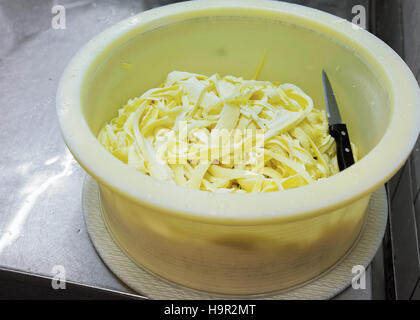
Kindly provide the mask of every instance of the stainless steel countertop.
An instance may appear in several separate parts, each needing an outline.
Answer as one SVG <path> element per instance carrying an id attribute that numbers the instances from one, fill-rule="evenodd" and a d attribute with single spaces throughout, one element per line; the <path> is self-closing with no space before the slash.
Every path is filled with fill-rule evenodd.
<path id="1" fill-rule="evenodd" d="M 0 163 L 0 267 L 38 275 L 53 276 L 53 266 L 64 265 L 68 280 L 91 286 L 124 292 L 132 292 L 120 282 L 102 262 L 89 239 L 83 219 L 81 197 L 84 172 L 67 150 L 61 138 L 55 110 L 55 96 L 59 78 L 64 68 L 76 51 L 92 37 L 111 25 L 131 15 L 169 1 L 112 1 L 66 1 L 38 0 L 34 1 L 14 0 L 8 1 L 0 0 L 0 103 L 2 114 L 0 129 L 1 158 Z M 310 5 L 344 16 L 350 11 L 346 4 L 332 0 L 294 1 Z M 66 7 L 66 30 L 54 30 L 51 26 L 51 9 L 56 3 Z M 357 299 L 371 299 L 370 280 L 367 290 L 347 290 L 336 298 Z"/>

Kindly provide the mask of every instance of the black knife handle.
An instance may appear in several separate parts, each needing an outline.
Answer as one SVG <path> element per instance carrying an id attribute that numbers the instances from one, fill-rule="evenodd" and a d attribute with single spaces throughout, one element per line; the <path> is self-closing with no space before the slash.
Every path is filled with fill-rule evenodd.
<path id="1" fill-rule="evenodd" d="M 337 147 L 337 159 L 340 171 L 345 169 L 354 164 L 354 159 L 353 155 L 350 141 L 346 125 L 341 123 L 342 124 L 333 124 L 329 126 L 330 135 L 335 139 Z"/>

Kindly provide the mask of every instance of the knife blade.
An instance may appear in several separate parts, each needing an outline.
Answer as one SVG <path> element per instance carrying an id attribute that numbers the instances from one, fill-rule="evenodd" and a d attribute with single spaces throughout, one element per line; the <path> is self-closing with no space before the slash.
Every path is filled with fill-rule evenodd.
<path id="1" fill-rule="evenodd" d="M 337 147 L 337 159 L 340 171 L 344 170 L 354 164 L 354 159 L 352 149 L 348 132 L 347 127 L 342 121 L 338 106 L 332 87 L 325 70 L 322 70 L 322 78 L 324 91 L 324 95 L 327 112 L 328 119 L 329 123 L 329 131 L 331 136 L 335 139 Z"/>

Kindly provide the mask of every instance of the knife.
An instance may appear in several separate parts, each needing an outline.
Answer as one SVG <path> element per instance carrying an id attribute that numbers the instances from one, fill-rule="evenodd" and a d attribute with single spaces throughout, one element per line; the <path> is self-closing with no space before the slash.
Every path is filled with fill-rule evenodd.
<path id="1" fill-rule="evenodd" d="M 325 102 L 326 106 L 328 119 L 329 123 L 329 132 L 331 136 L 335 139 L 337 147 L 337 159 L 340 171 L 345 169 L 354 164 L 354 159 L 353 155 L 349 136 L 346 124 L 342 123 L 342 121 L 338 107 L 332 87 L 327 75 L 323 69 L 322 76 L 324 91 Z"/>

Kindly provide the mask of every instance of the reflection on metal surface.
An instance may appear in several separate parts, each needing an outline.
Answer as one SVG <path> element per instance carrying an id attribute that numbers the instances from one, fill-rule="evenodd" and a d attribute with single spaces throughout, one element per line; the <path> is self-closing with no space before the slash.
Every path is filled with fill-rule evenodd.
<path id="1" fill-rule="evenodd" d="M 71 174 L 73 171 L 73 166 L 77 163 L 69 152 L 67 150 L 61 163 L 62 170 L 56 174 L 49 177 L 44 182 L 40 183 L 37 175 L 30 180 L 29 186 L 24 189 L 28 194 L 22 201 L 22 205 L 12 220 L 6 228 L 6 232 L 0 237 L 0 255 L 2 254 L 3 250 L 15 241 L 21 233 L 22 228 L 34 204 L 37 200 L 39 196 L 60 179 Z M 59 157 L 54 157 L 47 160 L 44 164 L 51 164 L 57 161 Z"/>

